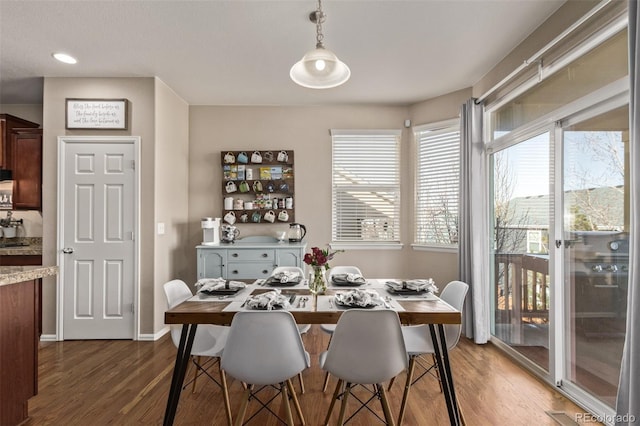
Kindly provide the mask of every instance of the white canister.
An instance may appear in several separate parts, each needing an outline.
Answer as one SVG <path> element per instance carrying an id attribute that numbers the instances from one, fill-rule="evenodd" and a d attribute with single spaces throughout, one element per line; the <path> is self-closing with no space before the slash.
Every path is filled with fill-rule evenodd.
<path id="1" fill-rule="evenodd" d="M 244 204 L 244 209 L 247 210 L 253 210 L 254 208 L 253 202 L 249 201 L 246 201 Z"/>
<path id="2" fill-rule="evenodd" d="M 249 168 L 247 168 L 245 172 L 245 176 L 247 180 L 253 180 L 253 169 Z"/>
<path id="3" fill-rule="evenodd" d="M 285 200 L 285 205 L 286 209 L 293 209 L 293 198 L 291 197 L 287 197 Z"/>
<path id="4" fill-rule="evenodd" d="M 232 210 L 233 208 L 234 202 L 234 198 L 232 197 L 225 197 L 224 200 L 224 209 L 227 210 Z"/>
<path id="5" fill-rule="evenodd" d="M 241 199 L 236 199 L 233 204 L 234 210 L 243 210 L 244 208 L 244 201 Z"/>

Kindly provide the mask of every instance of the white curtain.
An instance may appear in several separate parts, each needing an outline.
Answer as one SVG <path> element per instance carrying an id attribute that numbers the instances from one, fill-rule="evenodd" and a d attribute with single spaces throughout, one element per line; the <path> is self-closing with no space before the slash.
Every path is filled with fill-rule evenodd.
<path id="1" fill-rule="evenodd" d="M 458 230 L 459 235 L 459 255 L 458 259 L 460 280 L 469 284 L 470 291 L 465 304 L 463 331 L 468 337 L 472 337 L 476 343 L 486 343 L 490 336 L 490 312 L 489 289 L 487 283 L 488 270 L 487 265 L 488 257 L 487 224 L 486 164 L 482 135 L 482 105 L 476 104 L 476 99 L 470 99 L 462 106 L 461 115 L 460 206 Z"/>
<path id="2" fill-rule="evenodd" d="M 635 423 L 640 423 L 640 293 L 637 286 L 640 281 L 640 230 L 640 149 L 638 136 L 640 132 L 640 111 L 638 103 L 640 99 L 640 81 L 638 70 L 640 64 L 637 50 L 640 46 L 638 31 L 640 24 L 637 0 L 629 0 L 629 29 L 628 33 L 629 41 L 630 108 L 630 188 L 631 210 L 629 265 L 628 305 L 627 310 L 626 335 L 621 368 L 617 400 L 617 408 L 616 425 L 625 425 Z"/>

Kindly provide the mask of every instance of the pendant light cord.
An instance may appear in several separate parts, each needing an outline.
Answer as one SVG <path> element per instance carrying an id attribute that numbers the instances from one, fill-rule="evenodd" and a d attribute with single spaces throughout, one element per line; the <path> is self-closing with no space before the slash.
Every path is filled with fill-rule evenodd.
<path id="1" fill-rule="evenodd" d="M 322 10 L 321 0 L 318 0 L 318 7 L 315 12 L 316 34 L 317 43 L 316 44 L 316 48 L 324 48 L 323 42 L 324 36 L 322 30 L 322 24 L 325 20 L 325 16 Z"/>

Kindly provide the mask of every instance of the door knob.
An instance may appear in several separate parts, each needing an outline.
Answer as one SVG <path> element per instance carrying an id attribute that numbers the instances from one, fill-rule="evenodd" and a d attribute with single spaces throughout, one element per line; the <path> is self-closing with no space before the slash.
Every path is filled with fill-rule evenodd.
<path id="1" fill-rule="evenodd" d="M 74 252 L 74 249 L 72 248 L 63 248 L 62 252 L 65 254 L 70 254 Z"/>

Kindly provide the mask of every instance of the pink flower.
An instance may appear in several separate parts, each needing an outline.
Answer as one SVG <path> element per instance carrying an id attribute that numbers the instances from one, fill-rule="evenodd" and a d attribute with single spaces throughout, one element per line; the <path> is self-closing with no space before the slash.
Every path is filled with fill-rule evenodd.
<path id="1" fill-rule="evenodd" d="M 303 260 L 305 263 L 315 267 L 324 267 L 325 269 L 329 269 L 328 261 L 332 259 L 334 255 L 343 251 L 341 250 L 331 252 L 329 249 L 321 249 L 317 247 L 311 247 L 311 253 L 306 253 Z"/>

